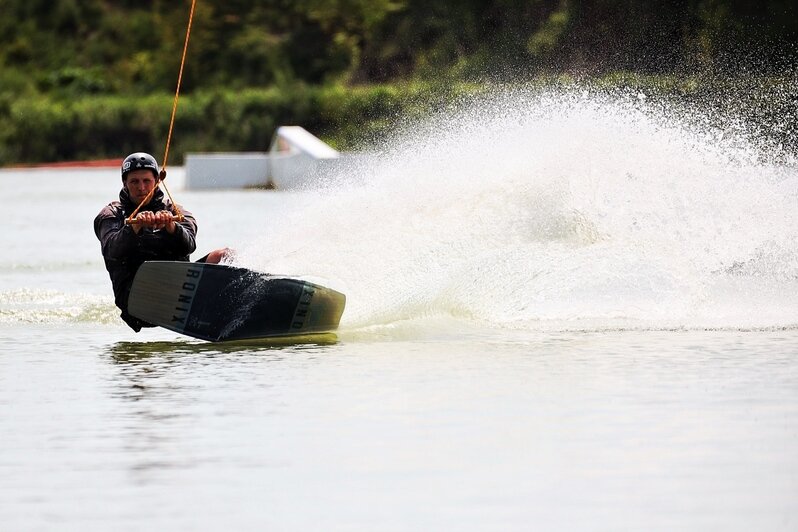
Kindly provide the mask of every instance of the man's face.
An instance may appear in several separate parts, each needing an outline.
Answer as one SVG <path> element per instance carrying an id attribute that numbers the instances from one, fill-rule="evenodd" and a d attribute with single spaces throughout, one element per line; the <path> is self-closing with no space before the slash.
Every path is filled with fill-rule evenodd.
<path id="1" fill-rule="evenodd" d="M 133 203 L 137 205 L 146 197 L 155 185 L 155 177 L 152 171 L 148 169 L 137 169 L 128 173 L 125 183 L 125 187 Z"/>

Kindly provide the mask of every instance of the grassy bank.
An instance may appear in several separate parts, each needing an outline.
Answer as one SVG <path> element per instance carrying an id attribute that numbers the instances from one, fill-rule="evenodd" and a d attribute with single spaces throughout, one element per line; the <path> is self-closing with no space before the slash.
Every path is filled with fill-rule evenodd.
<path id="1" fill-rule="evenodd" d="M 180 96 L 169 160 L 177 164 L 187 152 L 232 151 L 266 151 L 275 129 L 280 125 L 301 125 L 338 149 L 349 149 L 388 130 L 399 117 L 411 114 L 417 109 L 456 97 L 466 87 L 434 86 L 424 84 L 406 84 L 359 87 L 297 85 L 286 88 L 249 89 L 238 91 L 218 89 Z M 131 151 L 146 150 L 161 155 L 167 136 L 173 101 L 172 94 L 157 94 L 144 97 L 114 95 L 65 98 L 49 95 L 30 96 L 15 100 L 8 97 L 0 101 L 0 165 L 118 157 Z"/>
<path id="2" fill-rule="evenodd" d="M 240 90 L 214 89 L 181 96 L 173 136 L 170 163 L 180 165 L 186 152 L 239 151 L 266 151 L 276 126 L 294 124 L 303 126 L 338 149 L 354 149 L 390 131 L 400 118 L 422 114 L 465 96 L 497 89 L 487 84 L 440 83 L 434 84 L 411 83 L 355 87 L 294 85 L 289 87 Z M 173 99 L 171 93 L 146 96 L 92 95 L 69 97 L 55 94 L 26 96 L 17 100 L 7 93 L 0 96 L 0 165 L 112 158 L 137 150 L 150 151 L 160 157 L 166 140 Z M 644 76 L 621 73 L 583 81 L 570 77 L 542 78 L 524 85 L 540 89 L 586 87 L 599 91 L 639 91 L 654 101 L 678 101 L 693 109 L 707 109 L 730 121 L 743 120 L 753 125 L 758 134 L 794 153 L 798 150 L 798 88 L 792 77 L 747 79 L 683 78 L 671 76 Z"/>

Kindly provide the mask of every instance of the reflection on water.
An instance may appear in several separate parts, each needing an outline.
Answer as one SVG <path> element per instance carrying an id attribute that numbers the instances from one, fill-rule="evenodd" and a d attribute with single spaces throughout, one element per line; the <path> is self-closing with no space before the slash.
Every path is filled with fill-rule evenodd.
<path id="1" fill-rule="evenodd" d="M 259 364 L 284 360 L 288 357 L 313 357 L 326 347 L 337 344 L 337 335 L 329 333 L 321 335 L 311 335 L 246 341 L 213 343 L 188 340 L 142 342 L 120 341 L 107 346 L 107 353 L 123 379 L 115 383 L 111 394 L 136 401 L 152 396 L 175 396 L 187 387 L 175 383 L 184 381 L 187 374 L 201 380 L 225 368 L 225 364 Z"/>
<path id="2" fill-rule="evenodd" d="M 154 355 L 170 354 L 174 355 L 189 354 L 204 354 L 211 355 L 218 354 L 263 352 L 283 350 L 287 347 L 333 345 L 338 342 L 338 336 L 333 333 L 291 336 L 245 340 L 226 342 L 201 342 L 190 340 L 160 341 L 150 342 L 136 342 L 124 341 L 113 344 L 109 347 L 109 353 L 115 362 L 124 363 L 148 358 Z"/>
<path id="3" fill-rule="evenodd" d="M 225 460 L 223 441 L 236 437 L 239 423 L 248 423 L 250 416 L 274 415 L 280 404 L 280 400 L 269 400 L 275 394 L 273 380 L 279 380 L 280 369 L 270 369 L 276 363 L 291 362 L 290 367 L 310 363 L 338 340 L 334 334 L 313 337 L 296 337 L 265 341 L 214 343 L 180 340 L 145 342 L 120 341 L 107 346 L 106 353 L 112 364 L 105 391 L 118 410 L 117 417 L 122 422 L 114 436 L 118 441 L 118 453 L 124 457 L 131 484 L 142 487 L 162 485 L 167 477 L 179 471 L 189 472 L 198 468 L 210 468 Z M 218 428 L 212 434 L 196 429 L 209 422 Z M 210 446 L 214 451 L 200 450 Z"/>

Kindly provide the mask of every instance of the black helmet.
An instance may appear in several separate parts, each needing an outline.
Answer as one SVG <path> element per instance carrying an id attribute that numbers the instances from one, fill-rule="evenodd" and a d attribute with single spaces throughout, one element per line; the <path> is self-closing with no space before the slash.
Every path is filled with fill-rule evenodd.
<path id="1" fill-rule="evenodd" d="M 150 169 L 153 173 L 156 179 L 158 179 L 159 173 L 159 167 L 154 157 L 149 154 L 142 152 L 137 152 L 127 156 L 122 163 L 121 172 L 122 180 L 124 182 L 128 173 L 134 170 L 141 169 Z"/>

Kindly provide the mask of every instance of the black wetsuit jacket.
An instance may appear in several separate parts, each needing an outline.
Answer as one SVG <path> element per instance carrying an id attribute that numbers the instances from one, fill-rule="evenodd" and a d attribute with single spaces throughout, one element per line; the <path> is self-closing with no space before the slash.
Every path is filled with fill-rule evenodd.
<path id="1" fill-rule="evenodd" d="M 149 228 L 143 228 L 137 235 L 130 225 L 125 225 L 125 218 L 131 214 L 137 206 L 131 200 L 127 190 L 123 188 L 120 193 L 119 200 L 111 203 L 101 210 L 94 221 L 95 234 L 100 241 L 105 264 L 110 276 L 115 296 L 115 303 L 122 310 L 121 317 L 135 332 L 152 325 L 130 315 L 127 310 L 129 293 L 136 271 L 143 262 L 153 260 L 188 261 L 190 255 L 196 248 L 195 242 L 197 225 L 193 215 L 179 206 L 185 220 L 177 223 L 174 233 L 170 234 L 165 230 L 154 231 Z M 157 212 L 161 210 L 172 210 L 170 201 L 164 199 L 163 192 L 159 189 L 155 193 L 151 201 L 140 210 Z"/>

